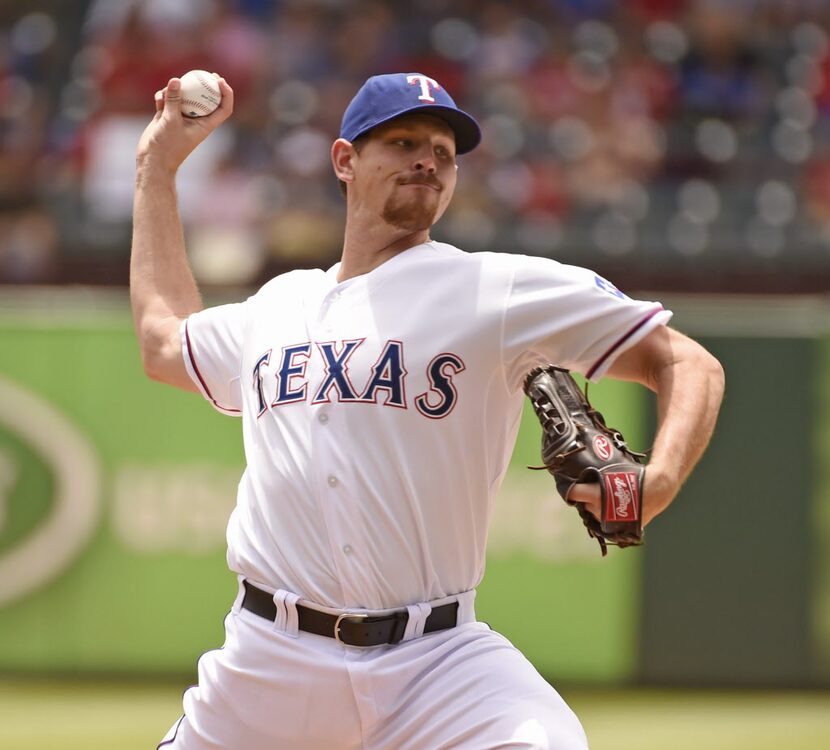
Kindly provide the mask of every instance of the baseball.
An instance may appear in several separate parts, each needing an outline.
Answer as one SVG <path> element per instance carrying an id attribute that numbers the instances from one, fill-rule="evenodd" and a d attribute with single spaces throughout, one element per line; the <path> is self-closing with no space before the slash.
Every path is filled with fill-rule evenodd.
<path id="1" fill-rule="evenodd" d="M 192 70 L 181 76 L 181 110 L 183 115 L 194 118 L 209 115 L 219 106 L 222 96 L 215 75 L 202 70 Z"/>

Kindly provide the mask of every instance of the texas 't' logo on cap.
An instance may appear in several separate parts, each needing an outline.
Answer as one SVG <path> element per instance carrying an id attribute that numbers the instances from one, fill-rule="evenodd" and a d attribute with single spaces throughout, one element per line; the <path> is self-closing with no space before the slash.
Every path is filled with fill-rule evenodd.
<path id="1" fill-rule="evenodd" d="M 407 75 L 407 84 L 420 86 L 421 93 L 418 98 L 419 100 L 433 103 L 437 102 L 431 93 L 431 89 L 439 90 L 441 88 L 437 81 L 429 77 L 419 74 Z"/>

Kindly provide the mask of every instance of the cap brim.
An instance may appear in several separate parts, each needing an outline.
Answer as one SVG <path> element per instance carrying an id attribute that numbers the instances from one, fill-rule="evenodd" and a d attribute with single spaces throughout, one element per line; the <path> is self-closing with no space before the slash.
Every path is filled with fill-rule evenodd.
<path id="1" fill-rule="evenodd" d="M 456 144 L 456 153 L 460 155 L 471 151 L 481 142 L 481 133 L 479 125 L 473 117 L 461 110 L 439 105 L 424 105 L 397 112 L 387 118 L 376 121 L 370 126 L 365 128 L 358 133 L 355 138 L 366 133 L 380 125 L 406 115 L 421 113 L 432 115 L 446 122 L 454 132 Z"/>

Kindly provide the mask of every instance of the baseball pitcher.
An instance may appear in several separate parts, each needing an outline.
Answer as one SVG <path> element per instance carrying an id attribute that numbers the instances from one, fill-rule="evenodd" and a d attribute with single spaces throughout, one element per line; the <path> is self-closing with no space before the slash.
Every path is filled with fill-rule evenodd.
<path id="1" fill-rule="evenodd" d="M 227 532 L 229 565 L 239 578 L 239 591 L 225 622 L 225 644 L 199 659 L 198 684 L 184 693 L 184 713 L 160 745 L 175 750 L 271 750 L 275 748 L 343 750 L 413 750 L 519 748 L 586 750 L 582 725 L 560 696 L 508 640 L 476 619 L 474 598 L 484 570 L 487 529 L 495 496 L 507 469 L 527 392 L 545 425 L 549 465 L 566 497 L 602 530 L 615 511 L 634 523 L 634 544 L 646 524 L 670 504 L 710 439 L 723 391 L 722 367 L 700 345 L 667 326 L 672 314 L 656 302 L 632 299 L 590 270 L 514 253 L 472 253 L 431 239 L 430 232 L 451 201 L 466 155 L 481 141 L 479 126 L 437 81 L 416 72 L 370 77 L 350 102 L 330 151 L 333 170 L 345 193 L 346 215 L 341 260 L 329 269 L 286 272 L 238 303 L 204 309 L 187 261 L 174 184 L 175 172 L 194 148 L 233 113 L 233 90 L 220 76 L 221 105 L 206 117 L 182 116 L 180 80 L 173 78 L 156 96 L 156 112 L 138 144 L 130 293 L 142 361 L 149 377 L 200 394 L 221 413 L 241 417 L 247 465 Z M 577 395 L 559 373 L 632 380 L 655 391 L 658 405 L 657 437 L 647 465 L 621 466 L 623 450 L 614 434 L 583 430 Z M 520 616 L 533 617 L 539 591 L 527 591 Z M 584 460 L 593 445 L 614 471 Z M 575 468 L 569 458 L 578 452 L 584 462 Z"/>

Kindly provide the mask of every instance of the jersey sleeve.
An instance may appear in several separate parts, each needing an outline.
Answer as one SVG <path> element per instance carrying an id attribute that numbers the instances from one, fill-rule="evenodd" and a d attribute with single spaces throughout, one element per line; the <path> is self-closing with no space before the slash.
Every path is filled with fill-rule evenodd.
<path id="1" fill-rule="evenodd" d="M 240 371 L 246 319 L 247 303 L 235 303 L 206 309 L 192 315 L 182 322 L 180 329 L 184 362 L 189 375 L 205 398 L 221 413 L 234 416 L 242 416 L 242 396 L 240 388 Z"/>
<path id="2" fill-rule="evenodd" d="M 562 264 L 549 259 L 519 256 L 505 310 L 503 337 L 503 352 L 507 381 L 511 388 L 518 387 L 527 372 L 535 366 L 553 364 L 578 372 L 595 381 L 602 377 L 618 355 L 639 341 L 658 326 L 667 324 L 673 314 L 659 303 L 631 299 L 607 280 L 588 269 Z"/>

